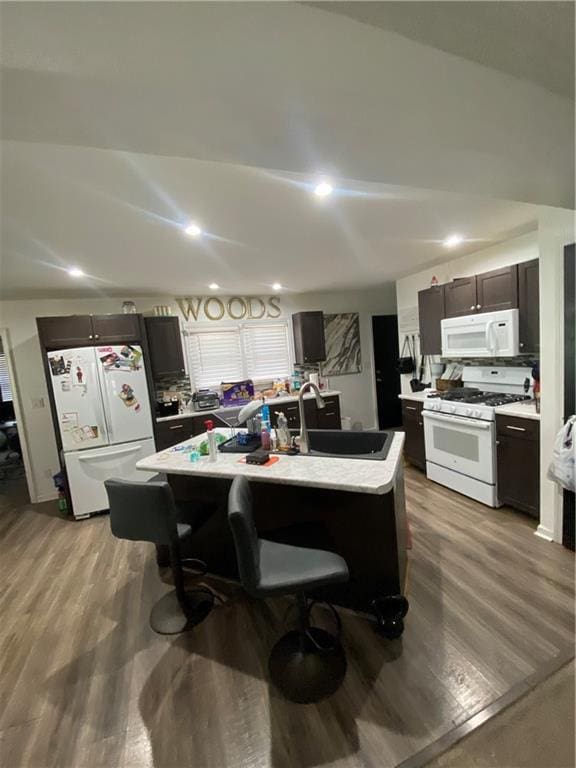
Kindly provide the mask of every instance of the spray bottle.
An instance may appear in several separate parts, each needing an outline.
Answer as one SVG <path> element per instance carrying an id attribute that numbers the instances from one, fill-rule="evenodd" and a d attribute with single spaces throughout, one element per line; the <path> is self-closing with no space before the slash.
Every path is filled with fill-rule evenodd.
<path id="1" fill-rule="evenodd" d="M 216 438 L 216 434 L 213 429 L 214 425 L 213 420 L 206 420 L 205 424 L 207 432 L 209 461 L 214 463 L 217 459 L 218 453 Z"/>

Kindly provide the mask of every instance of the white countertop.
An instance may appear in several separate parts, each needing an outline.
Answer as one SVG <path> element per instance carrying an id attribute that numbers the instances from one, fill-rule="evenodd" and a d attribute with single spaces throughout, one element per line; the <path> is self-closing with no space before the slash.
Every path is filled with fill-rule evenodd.
<path id="1" fill-rule="evenodd" d="M 529 401 L 522 401 L 496 407 L 495 410 L 496 415 L 505 415 L 536 420 L 540 421 L 540 414 L 536 412 L 534 399 Z"/>
<path id="2" fill-rule="evenodd" d="M 398 397 L 403 400 L 415 401 L 420 402 L 424 402 L 428 397 L 431 392 L 429 391 L 425 392 L 421 391 L 422 392 L 417 392 L 404 394 L 400 394 Z M 433 390 L 432 393 L 436 394 L 436 390 Z"/>
<path id="3" fill-rule="evenodd" d="M 240 410 L 243 406 L 238 404 L 238 406 L 222 407 L 216 409 L 204 410 L 191 410 L 183 413 L 161 417 L 156 417 L 156 422 L 161 422 L 197 416 L 204 416 L 209 417 L 210 415 L 221 414 L 225 417 L 226 412 L 232 416 Z M 275 407 L 287 403 L 298 401 L 298 395 L 287 395 L 274 398 L 266 398 L 266 404 Z M 325 390 L 320 393 L 324 396 L 339 396 L 342 392 L 335 390 Z M 313 393 L 306 393 L 303 399 L 309 399 L 315 396 Z"/>
<path id="4" fill-rule="evenodd" d="M 152 472 L 181 475 L 232 478 L 240 474 L 251 480 L 284 484 L 315 487 L 369 494 L 387 494 L 393 487 L 401 458 L 404 441 L 404 432 L 395 432 L 387 458 L 382 461 L 375 460 L 279 455 L 277 462 L 269 466 L 261 466 L 242 463 L 243 454 L 219 452 L 217 462 L 211 462 L 208 457 L 202 457 L 196 462 L 190 462 L 188 453 L 172 447 L 137 462 L 137 469 Z M 178 445 L 197 446 L 207 437 L 205 433 Z M 218 427 L 217 432 L 229 437 L 232 430 Z"/>

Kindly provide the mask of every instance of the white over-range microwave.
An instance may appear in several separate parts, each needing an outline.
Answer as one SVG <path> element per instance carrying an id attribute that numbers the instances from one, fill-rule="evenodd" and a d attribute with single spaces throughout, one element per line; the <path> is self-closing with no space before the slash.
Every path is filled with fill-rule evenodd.
<path id="1" fill-rule="evenodd" d="M 452 358 L 472 357 L 477 358 L 493 358 L 512 357 L 519 354 L 519 309 L 511 309 L 494 312 L 490 312 L 445 319 L 441 321 L 442 356 Z"/>

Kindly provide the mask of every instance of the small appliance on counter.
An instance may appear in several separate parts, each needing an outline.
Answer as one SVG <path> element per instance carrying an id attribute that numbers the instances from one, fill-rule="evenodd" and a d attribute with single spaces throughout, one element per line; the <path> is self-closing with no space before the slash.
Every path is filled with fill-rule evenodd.
<path id="1" fill-rule="evenodd" d="M 216 409 L 220 407 L 220 400 L 217 393 L 209 389 L 199 389 L 192 395 L 192 403 L 195 411 L 203 411 Z"/>
<path id="2" fill-rule="evenodd" d="M 163 417 L 175 415 L 178 415 L 179 411 L 180 402 L 178 398 L 174 398 L 169 400 L 160 400 L 156 401 L 156 413 L 158 417 Z"/>

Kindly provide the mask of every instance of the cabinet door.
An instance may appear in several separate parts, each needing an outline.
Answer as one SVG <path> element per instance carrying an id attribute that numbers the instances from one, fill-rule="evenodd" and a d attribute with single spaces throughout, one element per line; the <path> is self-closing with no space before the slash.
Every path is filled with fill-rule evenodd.
<path id="1" fill-rule="evenodd" d="M 476 275 L 477 304 L 476 308 L 478 312 L 489 312 L 518 308 L 518 273 L 516 265 L 507 267 Z"/>
<path id="2" fill-rule="evenodd" d="M 42 346 L 49 349 L 66 348 L 71 348 L 93 344 L 92 318 L 88 315 L 73 315 L 65 316 L 37 318 L 37 324 L 40 341 Z"/>
<path id="3" fill-rule="evenodd" d="M 405 433 L 404 455 L 414 465 L 422 469 L 426 467 L 424 436 L 424 428 L 422 414 L 422 406 L 420 403 L 408 401 L 402 401 L 402 416 Z"/>
<path id="4" fill-rule="evenodd" d="M 532 354 L 540 351 L 539 334 L 539 259 L 518 264 L 518 296 L 519 318 L 519 339 L 520 349 L 522 353 Z"/>
<path id="5" fill-rule="evenodd" d="M 300 428 L 300 421 L 298 403 L 296 402 L 294 403 L 289 403 L 284 405 L 283 409 L 282 409 L 287 419 L 288 427 L 292 429 Z"/>
<path id="6" fill-rule="evenodd" d="M 185 371 L 183 347 L 178 317 L 146 317 L 145 321 L 146 331 L 150 353 L 152 374 L 155 379 L 163 375 L 183 375 Z"/>
<path id="7" fill-rule="evenodd" d="M 538 519 L 539 515 L 539 494 L 540 490 L 539 455 L 539 445 L 538 441 L 517 438 L 511 435 L 498 434 L 497 439 L 497 465 L 498 497 L 501 502 L 525 512 Z"/>
<path id="8" fill-rule="evenodd" d="M 310 311 L 297 313 L 292 315 L 295 359 L 295 363 L 301 365 L 308 363 L 322 362 L 326 359 L 325 344 L 324 317 L 322 311 Z"/>
<path id="9" fill-rule="evenodd" d="M 316 409 L 317 421 L 317 425 L 319 429 L 341 429 L 341 421 L 339 397 L 335 396 L 325 397 L 325 407 L 322 409 Z M 310 401 L 315 404 L 315 400 Z"/>
<path id="10" fill-rule="evenodd" d="M 472 277 L 460 278 L 444 285 L 445 307 L 445 317 L 447 318 L 463 316 L 475 313 L 477 301 L 476 296 L 476 276 L 470 276 Z"/>
<path id="11" fill-rule="evenodd" d="M 92 322 L 94 337 L 95 341 L 99 344 L 114 344 L 136 342 L 141 341 L 140 315 L 136 314 L 111 314 L 107 315 L 96 315 L 92 317 Z"/>
<path id="12" fill-rule="evenodd" d="M 183 417 L 179 419 L 171 419 L 161 422 L 156 422 L 156 446 L 158 451 L 160 451 L 184 441 L 198 434 L 195 430 L 195 417 Z"/>
<path id="13" fill-rule="evenodd" d="M 426 355 L 430 355 L 441 354 L 441 321 L 445 316 L 444 285 L 429 288 L 418 293 L 420 345 L 421 354 Z"/>

